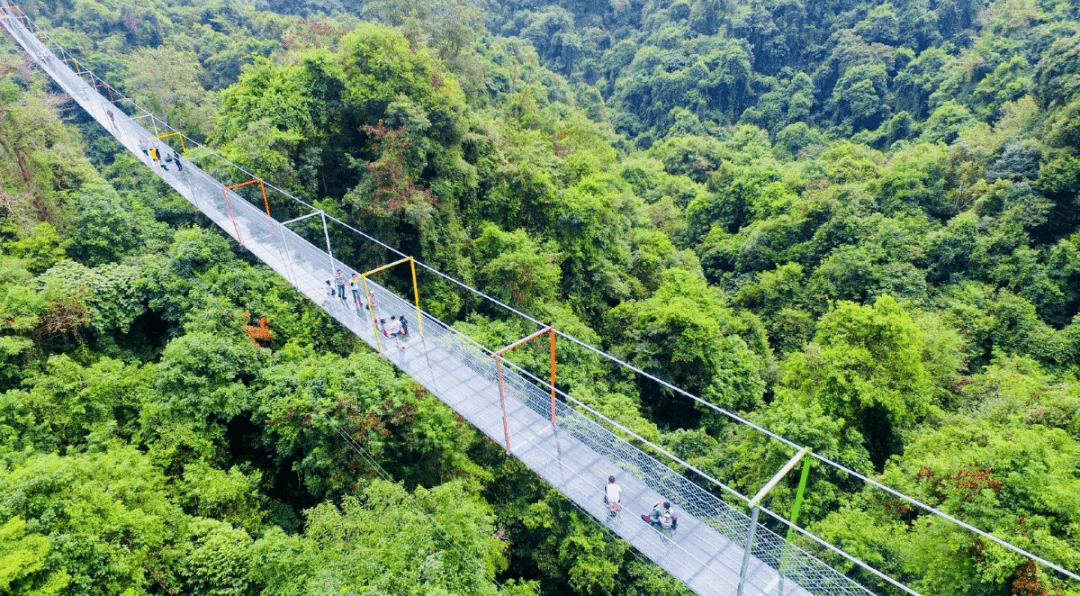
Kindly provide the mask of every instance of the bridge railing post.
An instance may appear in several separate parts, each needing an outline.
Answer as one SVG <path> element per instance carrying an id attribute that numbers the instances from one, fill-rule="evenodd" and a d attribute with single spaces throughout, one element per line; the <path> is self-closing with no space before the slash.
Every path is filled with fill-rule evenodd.
<path id="1" fill-rule="evenodd" d="M 775 486 L 810 450 L 804 447 L 797 452 L 759 491 L 748 503 L 752 510 L 751 517 L 740 574 L 737 596 L 742 596 L 757 524 L 761 502 Z M 780 580 L 782 582 L 782 569 L 777 569 Z M 804 465 L 804 476 L 806 470 Z"/>
<path id="2" fill-rule="evenodd" d="M 505 393 L 505 388 L 502 371 L 502 362 L 501 355 L 497 353 L 495 355 L 497 366 L 497 370 L 503 423 L 504 429 L 506 450 L 508 454 L 512 454 L 508 424 L 508 420 Z"/>
<path id="3" fill-rule="evenodd" d="M 552 425 L 556 425 L 556 406 L 557 402 L 556 397 L 556 333 L 554 327 L 549 327 L 550 343 L 550 353 L 551 399 L 551 408 L 550 412 Z"/>
<path id="4" fill-rule="evenodd" d="M 745 546 L 744 554 L 741 566 L 739 582 L 737 592 L 737 596 L 743 596 L 745 582 L 755 535 L 760 507 L 754 506 L 752 510 Z"/>
<path id="5" fill-rule="evenodd" d="M 237 238 L 238 243 L 243 246 L 243 240 L 230 203 L 227 188 L 222 188 L 222 191 L 227 210 L 231 221 L 232 221 Z"/>
<path id="6" fill-rule="evenodd" d="M 326 218 L 324 210 L 319 212 L 321 218 L 324 231 L 325 240 L 330 263 L 330 279 L 333 279 L 335 274 L 335 261 L 333 256 Z"/>

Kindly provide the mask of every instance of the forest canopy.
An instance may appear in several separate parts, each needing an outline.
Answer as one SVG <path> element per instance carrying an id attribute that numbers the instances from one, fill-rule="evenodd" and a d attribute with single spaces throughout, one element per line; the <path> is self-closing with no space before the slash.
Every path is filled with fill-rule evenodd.
<path id="1" fill-rule="evenodd" d="M 754 494 L 791 455 L 708 406 L 719 406 L 1066 568 L 1080 570 L 1080 317 L 1080 8 L 1066 0 L 964 0 L 753 2 L 742 0 L 616 0 L 594 3 L 500 0 L 236 2 L 217 0 L 25 0 L 18 5 L 45 31 L 116 88 L 185 134 L 287 191 L 459 279 L 703 398 L 700 404 L 577 348 L 559 349 L 559 385 L 582 403 L 746 494 Z M 0 594 L 338 594 L 349 590 L 409 594 L 684 594 L 688 591 L 567 501 L 219 232 L 72 104 L 5 38 L 0 76 Z M 827 468 L 813 468 L 800 520 L 807 528 L 924 594 L 1080 594 L 1074 582 Z M 486 346 L 505 346 L 533 329 L 435 276 L 423 279 L 425 308 Z M 334 255 L 358 266 L 386 263 L 385 253 L 341 240 Z M 825 552 L 827 561 L 881 594 L 899 591 Z M 772 491 L 770 508 L 790 509 L 797 482 L 790 478 Z M 544 370 L 546 352 L 529 346 L 513 358 L 529 370 Z"/>

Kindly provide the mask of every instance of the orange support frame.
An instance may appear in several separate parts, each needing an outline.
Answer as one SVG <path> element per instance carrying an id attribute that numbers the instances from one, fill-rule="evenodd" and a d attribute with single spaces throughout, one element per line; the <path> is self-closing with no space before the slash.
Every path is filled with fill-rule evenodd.
<path id="1" fill-rule="evenodd" d="M 512 454 L 508 424 L 508 420 L 506 407 L 505 390 L 502 371 L 502 355 L 545 334 L 549 334 L 550 346 L 551 406 L 550 413 L 551 424 L 556 424 L 556 335 L 553 326 L 549 326 L 493 353 L 496 358 L 501 405 L 503 413 L 504 432 L 507 452 Z"/>
<path id="2" fill-rule="evenodd" d="M 222 191 L 230 218 L 233 222 L 239 244 L 243 244 L 239 229 L 232 211 L 228 196 L 228 191 L 256 183 L 260 185 L 267 215 L 270 220 L 271 232 L 274 228 L 273 221 L 268 203 L 268 198 L 265 183 L 260 179 L 254 179 L 246 182 L 236 184 L 223 187 Z"/>
<path id="3" fill-rule="evenodd" d="M 254 179 L 246 182 L 236 184 L 224 187 L 222 192 L 227 194 L 226 190 L 234 190 L 238 188 L 253 184 L 259 183 L 264 201 L 265 209 L 268 217 L 272 217 L 268 203 L 268 197 L 265 184 L 262 179 Z"/>

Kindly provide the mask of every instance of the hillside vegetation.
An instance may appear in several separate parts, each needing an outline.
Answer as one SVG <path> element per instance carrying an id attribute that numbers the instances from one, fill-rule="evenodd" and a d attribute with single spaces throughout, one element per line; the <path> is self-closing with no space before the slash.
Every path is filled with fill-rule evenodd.
<path id="1" fill-rule="evenodd" d="M 1080 7 L 1065 0 L 919 0 L 873 4 L 858 1 L 624 0 L 594 3 L 499 0 L 236 2 L 216 0 L 25 0 L 19 6 L 99 75 L 174 126 L 238 164 L 433 266 L 701 397 L 1069 569 L 1080 569 Z M 487 594 L 674 595 L 688 592 L 559 496 L 225 237 L 64 98 L 5 39 L 0 71 L 0 594 Z M 814 467 L 801 520 L 811 530 L 926 595 L 1080 595 L 1080 585 L 840 474 Z M 559 385 L 591 407 L 745 493 L 754 494 L 792 454 L 754 431 L 580 349 L 559 347 Z M 422 278 L 424 307 L 488 346 L 505 345 L 535 330 L 437 277 Z M 334 255 L 360 266 L 386 263 L 386 253 L 337 235 Z M 840 559 L 828 560 L 881 594 L 901 593 Z M 797 477 L 774 488 L 768 507 L 789 511 Z M 543 371 L 546 356 L 539 347 L 516 356 L 523 366 Z M 297 207 L 276 195 L 274 212 L 288 217 Z"/>

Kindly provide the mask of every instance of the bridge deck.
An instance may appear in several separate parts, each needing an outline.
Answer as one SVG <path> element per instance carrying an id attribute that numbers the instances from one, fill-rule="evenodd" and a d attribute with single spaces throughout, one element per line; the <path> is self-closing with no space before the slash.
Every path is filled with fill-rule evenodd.
<path id="1" fill-rule="evenodd" d="M 550 395 L 504 365 L 509 430 L 513 455 L 570 499 L 698 594 L 709 596 L 736 594 L 743 555 L 742 541 L 749 527 L 748 517 L 560 401 L 557 406 L 557 424 L 550 423 Z M 233 192 L 226 206 L 222 183 L 187 161 L 182 173 L 172 163 L 167 171 L 154 163 L 140 149 L 140 141 L 149 144 L 155 136 L 98 92 L 29 31 L 12 9 L 0 3 L 0 24 L 69 95 L 142 162 L 226 232 L 369 345 L 376 347 L 376 337 L 367 313 L 357 313 L 345 301 L 327 296 L 326 281 L 338 267 L 350 275 L 354 270 L 280 224 Z M 415 323 L 411 327 L 413 337 L 403 352 L 396 349 L 391 340 L 383 339 L 384 356 L 499 444 L 506 447 L 495 363 L 489 352 L 435 318 L 424 314 L 423 335 Z M 760 525 L 743 594 L 807 595 L 811 593 L 864 595 L 869 593 L 808 554 L 790 546 L 784 554 L 786 576 L 782 579 L 777 570 L 784 541 Z M 660 533 L 638 518 L 656 501 L 671 500 L 679 517 L 679 529 L 671 538 Z M 401 313 L 415 319 L 414 305 L 374 284 L 379 303 L 377 317 Z M 611 520 L 601 498 L 608 475 L 615 475 L 623 488 L 624 512 Z"/>

